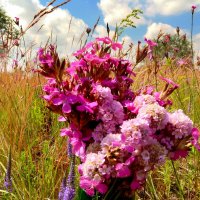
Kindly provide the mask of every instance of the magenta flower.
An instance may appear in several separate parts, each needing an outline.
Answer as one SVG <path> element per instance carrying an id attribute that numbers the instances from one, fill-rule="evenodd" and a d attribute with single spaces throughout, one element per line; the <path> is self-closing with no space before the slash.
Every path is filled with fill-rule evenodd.
<path id="1" fill-rule="evenodd" d="M 121 178 L 128 177 L 131 175 L 131 171 L 128 167 L 127 165 L 120 163 L 118 164 L 117 164 L 115 168 L 117 172 L 117 177 Z"/>
<path id="2" fill-rule="evenodd" d="M 200 151 L 200 140 L 199 142 L 200 137 L 200 133 L 198 129 L 197 128 L 193 128 L 192 130 L 192 134 L 193 140 L 192 138 L 192 143 L 194 146 L 194 148 L 195 146 L 197 150 Z"/>
<path id="3" fill-rule="evenodd" d="M 100 41 L 106 44 L 110 44 L 112 49 L 114 50 L 118 49 L 122 49 L 122 45 L 119 43 L 113 42 L 109 37 L 106 37 L 102 38 L 96 38 L 96 41 Z"/>
<path id="4" fill-rule="evenodd" d="M 179 87 L 180 86 L 171 80 L 172 79 L 165 78 L 161 76 L 160 75 L 160 79 L 173 86 L 175 89 Z"/>
<path id="5" fill-rule="evenodd" d="M 178 150 L 174 152 L 171 152 L 169 155 L 169 156 L 171 160 L 177 160 L 181 158 L 185 158 L 188 154 L 188 151 L 186 150 Z"/>
<path id="6" fill-rule="evenodd" d="M 153 49 L 156 45 L 157 47 L 157 43 L 149 39 L 146 38 L 144 39 L 148 46 L 148 51 L 149 59 L 152 60 L 153 58 Z"/>
<path id="7" fill-rule="evenodd" d="M 88 195 L 93 196 L 94 196 L 95 192 L 95 187 L 99 184 L 97 183 L 96 182 L 86 178 L 82 177 L 80 179 L 80 187 L 84 189 Z"/>
<path id="8" fill-rule="evenodd" d="M 45 54 L 42 54 L 42 53 L 41 49 L 40 52 L 38 54 L 40 63 L 42 64 L 46 64 L 50 67 L 52 67 L 54 62 L 53 58 L 52 57 L 49 53 Z"/>
<path id="9" fill-rule="evenodd" d="M 140 181 L 134 180 L 131 182 L 131 189 L 134 191 L 140 188 L 141 188 L 141 184 L 138 182 Z"/>
<path id="10" fill-rule="evenodd" d="M 76 107 L 77 110 L 82 112 L 86 111 L 84 112 L 93 113 L 94 113 L 94 109 L 97 107 L 98 103 L 97 102 L 93 102 L 89 103 L 86 102 L 86 103 Z"/>
<path id="11" fill-rule="evenodd" d="M 193 16 L 195 9 L 198 7 L 196 5 L 192 5 L 191 8 L 192 14 Z"/>
<path id="12" fill-rule="evenodd" d="M 98 38 L 73 54 L 76 59 L 72 62 L 59 60 L 55 46 L 50 46 L 47 50 L 42 48 L 38 49 L 38 57 L 40 68 L 40 73 L 48 78 L 47 84 L 43 88 L 44 93 L 43 97 L 47 104 L 48 108 L 54 112 L 59 114 L 59 122 L 67 121 L 68 126 L 61 129 L 60 136 L 67 136 L 70 157 L 77 156 L 81 160 L 78 169 L 80 176 L 80 187 L 90 196 L 100 193 L 102 197 L 113 187 L 114 190 L 120 187 L 122 194 L 119 199 L 126 199 L 131 192 L 140 189 L 144 184 L 149 172 L 153 170 L 158 166 L 164 164 L 167 159 L 176 160 L 187 156 L 190 150 L 188 146 L 189 142 L 200 151 L 199 131 L 195 128 L 191 119 L 180 110 L 169 113 L 165 106 L 173 104 L 167 97 L 180 86 L 168 78 L 160 77 L 166 84 L 163 91 L 155 91 L 154 87 L 148 86 L 141 88 L 137 91 L 133 91 L 132 86 L 135 74 L 132 70 L 132 63 L 125 59 L 120 57 L 113 57 L 113 51 L 122 49 L 122 45 L 112 40 L 108 37 Z M 64 182 L 65 191 L 61 186 L 60 197 L 63 199 L 73 199 L 75 192 L 75 188 Z M 148 48 L 149 59 L 153 59 L 153 50 L 157 43 L 151 40 L 145 38 Z M 166 42 L 169 42 L 171 36 L 165 36 Z M 69 180 L 75 175 L 70 171 Z M 124 190 L 121 186 L 126 186 Z M 113 186 L 114 181 L 117 185 Z"/>

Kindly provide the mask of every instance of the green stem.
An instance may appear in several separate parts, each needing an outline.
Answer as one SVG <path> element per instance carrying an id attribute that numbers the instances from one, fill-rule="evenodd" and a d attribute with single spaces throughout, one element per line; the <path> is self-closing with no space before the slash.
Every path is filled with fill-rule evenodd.
<path id="1" fill-rule="evenodd" d="M 193 45 L 193 25 L 194 17 L 194 13 L 192 13 L 192 17 L 191 26 L 191 47 L 192 59 L 192 63 L 194 66 L 194 58 Z"/>
<path id="2" fill-rule="evenodd" d="M 111 187 L 107 193 L 106 194 L 104 198 L 103 199 L 103 200 L 107 200 L 107 197 L 109 197 L 109 195 L 112 191 L 117 181 L 115 180 L 117 179 L 115 179 Z"/>
<path id="3" fill-rule="evenodd" d="M 181 186 L 180 183 L 177 172 L 175 168 L 174 162 L 172 159 L 171 161 L 174 173 L 176 180 L 177 185 L 179 189 L 182 199 L 185 200 L 183 191 Z"/>
<path id="4" fill-rule="evenodd" d="M 153 181 L 151 174 L 150 173 L 149 178 L 151 187 L 153 195 L 155 200 L 159 200 L 159 198 L 157 194 L 156 195 L 156 191 Z"/>
<path id="5" fill-rule="evenodd" d="M 145 196 L 146 193 L 146 180 L 144 186 L 144 190 L 143 194 L 144 192 L 142 199 L 142 200 L 146 200 L 145 199 L 146 194 Z"/>

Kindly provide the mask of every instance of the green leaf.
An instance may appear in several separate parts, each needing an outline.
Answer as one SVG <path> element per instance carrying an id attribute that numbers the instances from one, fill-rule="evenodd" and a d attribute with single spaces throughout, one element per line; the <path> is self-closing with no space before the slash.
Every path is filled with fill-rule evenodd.
<path id="1" fill-rule="evenodd" d="M 74 199 L 77 200 L 93 200 L 93 197 L 87 195 L 85 191 L 79 188 L 78 191 L 78 197 Z"/>

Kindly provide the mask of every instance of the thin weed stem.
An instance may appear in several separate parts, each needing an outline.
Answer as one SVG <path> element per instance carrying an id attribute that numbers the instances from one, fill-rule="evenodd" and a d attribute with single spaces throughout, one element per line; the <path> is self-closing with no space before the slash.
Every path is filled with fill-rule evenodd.
<path id="1" fill-rule="evenodd" d="M 192 62 L 194 68 L 194 58 L 193 45 L 193 31 L 194 17 L 194 12 L 192 12 L 191 26 L 191 48 L 192 58 Z"/>
<path id="2" fill-rule="evenodd" d="M 155 200 L 159 200 L 159 198 L 156 192 L 156 191 L 153 181 L 151 174 L 149 175 L 150 189 L 152 190 L 153 198 Z"/>
<path id="3" fill-rule="evenodd" d="M 174 173 L 176 179 L 176 183 L 179 189 L 181 195 L 181 199 L 184 200 L 185 200 L 183 191 L 181 186 L 180 183 L 177 172 L 175 167 L 174 162 L 172 159 L 171 161 Z"/>

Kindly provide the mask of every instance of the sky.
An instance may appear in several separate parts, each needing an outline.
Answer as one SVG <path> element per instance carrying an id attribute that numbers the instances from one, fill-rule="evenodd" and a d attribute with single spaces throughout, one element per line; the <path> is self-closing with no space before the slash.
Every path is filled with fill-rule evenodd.
<path id="1" fill-rule="evenodd" d="M 155 38 L 160 31 L 171 34 L 176 33 L 176 27 L 179 26 L 182 34 L 186 33 L 190 39 L 191 23 L 191 5 L 197 5 L 194 16 L 194 24 L 193 35 L 194 45 L 197 55 L 200 49 L 200 24 L 198 20 L 200 17 L 200 0 L 139 0 L 71 0 L 71 2 L 53 12 L 45 17 L 35 26 L 28 31 L 27 36 L 27 43 L 37 46 L 44 45 L 49 37 L 53 35 L 52 40 L 56 41 L 59 51 L 64 55 L 75 51 L 79 46 L 81 36 L 86 36 L 85 31 L 87 27 L 93 27 L 99 16 L 100 18 L 99 23 L 94 34 L 94 37 L 100 37 L 107 36 L 106 25 L 108 23 L 111 30 L 111 34 L 113 34 L 116 25 L 131 12 L 132 9 L 141 9 L 143 12 L 139 19 L 133 19 L 137 28 L 128 28 L 123 34 L 120 39 L 120 41 L 125 41 L 126 46 L 131 43 L 136 44 L 138 40 L 143 41 L 146 36 L 149 40 Z M 20 17 L 20 24 L 24 28 L 26 27 L 36 13 L 46 5 L 50 1 L 44 0 L 0 0 L 0 6 L 3 6 L 9 16 L 14 17 Z M 55 5 L 62 2 L 62 0 L 57 0 Z M 69 31 L 70 18 L 72 20 Z M 38 30 L 42 25 L 42 28 L 38 31 Z"/>

